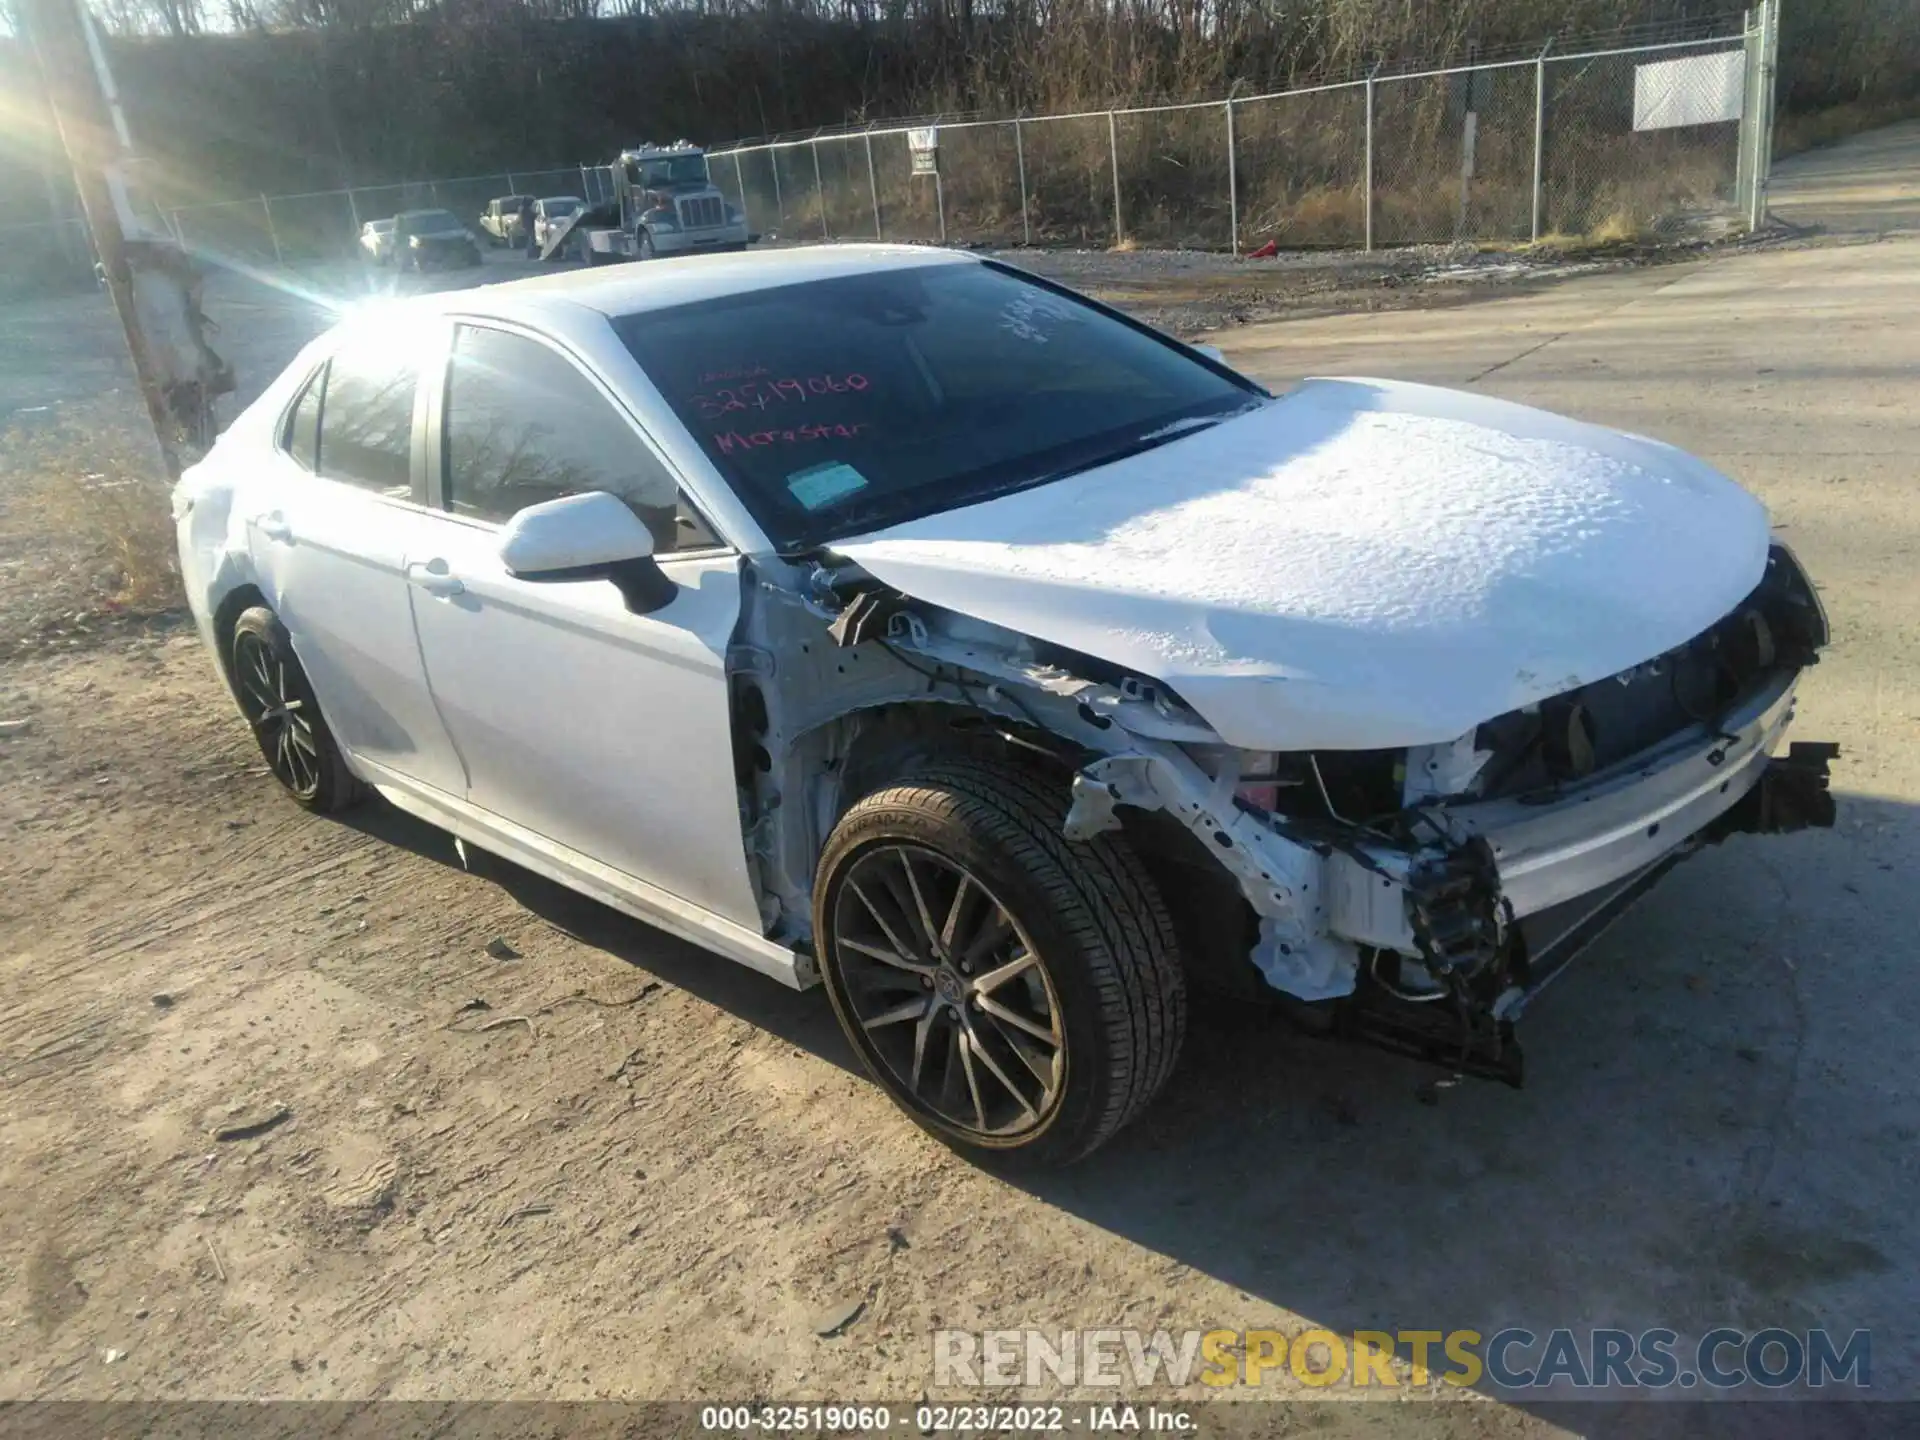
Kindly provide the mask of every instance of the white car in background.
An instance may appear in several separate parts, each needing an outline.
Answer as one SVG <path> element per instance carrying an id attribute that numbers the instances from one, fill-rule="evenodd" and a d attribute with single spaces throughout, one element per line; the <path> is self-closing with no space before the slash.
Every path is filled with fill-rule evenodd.
<path id="1" fill-rule="evenodd" d="M 535 204 L 534 233 L 535 244 L 543 250 L 551 237 L 569 220 L 584 208 L 584 201 L 578 197 L 570 196 L 542 197 Z"/>
<path id="2" fill-rule="evenodd" d="M 359 245 L 363 253 L 363 259 L 377 265 L 387 265 L 393 260 L 396 219 L 387 218 L 364 223 L 359 237 Z"/>
<path id="3" fill-rule="evenodd" d="M 1312 379 L 1277 397 L 1203 352 L 1002 263 L 924 248 L 826 247 L 571 273 L 395 302 L 317 340 L 182 479 L 174 497 L 184 578 L 198 627 L 280 783 L 305 807 L 334 811 L 370 790 L 462 838 L 799 988 L 823 981 L 849 1041 L 883 1088 L 922 1125 L 967 1153 L 1067 1161 L 1105 1142 L 1162 1088 L 1181 1048 L 1190 982 L 1271 1000 L 1315 1028 L 1518 1083 L 1513 1021 L 1567 959 L 1676 860 L 1727 834 L 1832 824 L 1827 745 L 1779 747 L 1801 675 L 1828 637 L 1822 606 L 1756 500 L 1678 449 L 1486 397 L 1381 380 Z"/>

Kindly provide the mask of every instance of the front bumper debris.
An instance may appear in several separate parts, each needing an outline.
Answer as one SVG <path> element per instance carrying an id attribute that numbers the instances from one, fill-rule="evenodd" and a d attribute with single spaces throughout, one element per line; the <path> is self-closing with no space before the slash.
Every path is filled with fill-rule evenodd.
<path id="1" fill-rule="evenodd" d="M 1271 987 L 1316 1017 L 1314 1026 L 1450 1068 L 1519 1085 L 1523 1068 L 1513 1023 L 1560 971 L 1682 858 L 1730 835 L 1830 826 L 1835 818 L 1828 774 L 1837 746 L 1801 742 L 1773 757 L 1793 714 L 1797 671 L 1778 670 L 1712 724 L 1699 726 L 1557 793 L 1419 808 L 1418 843 L 1355 827 L 1308 824 L 1234 804 L 1236 776 L 1208 776 L 1165 750 L 1110 754 L 1081 768 L 1065 832 L 1074 839 L 1119 826 L 1117 806 L 1165 811 L 1182 822 L 1234 878 L 1260 921 L 1251 959 Z"/>
<path id="2" fill-rule="evenodd" d="M 1463 849 L 1446 868 L 1411 873 L 1408 894 L 1427 979 L 1444 983 L 1414 996 L 1381 975 L 1381 960 L 1392 971 L 1396 957 L 1375 955 L 1352 996 L 1338 1003 L 1332 1028 L 1336 1033 L 1454 1070 L 1520 1086 L 1525 1071 L 1513 1026 L 1554 980 L 1682 859 L 1736 834 L 1778 834 L 1834 825 L 1837 807 L 1830 791 L 1830 767 L 1840 748 L 1828 742 L 1795 742 L 1784 757 L 1763 758 L 1752 784 L 1707 825 L 1634 871 L 1515 923 L 1510 903 L 1479 853 Z"/>
<path id="3" fill-rule="evenodd" d="M 1811 828 L 1832 828 L 1838 811 L 1830 789 L 1830 765 L 1840 754 L 1840 746 L 1831 742 L 1792 742 L 1785 757 L 1771 758 L 1755 786 L 1710 829 L 1709 838 L 1716 841 L 1735 833 L 1780 834 Z"/>

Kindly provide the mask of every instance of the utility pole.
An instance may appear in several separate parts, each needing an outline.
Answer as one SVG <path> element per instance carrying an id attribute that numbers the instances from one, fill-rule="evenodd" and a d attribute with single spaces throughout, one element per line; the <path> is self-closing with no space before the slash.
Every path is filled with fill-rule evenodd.
<path id="1" fill-rule="evenodd" d="M 109 172 L 114 161 L 130 153 L 126 127 L 106 92 L 103 55 L 96 64 L 96 43 L 78 0 L 20 0 L 20 11 L 39 67 L 48 103 L 71 171 L 85 222 L 124 336 L 168 480 L 177 480 L 182 469 L 174 438 L 176 426 L 136 303 L 126 237 Z"/>

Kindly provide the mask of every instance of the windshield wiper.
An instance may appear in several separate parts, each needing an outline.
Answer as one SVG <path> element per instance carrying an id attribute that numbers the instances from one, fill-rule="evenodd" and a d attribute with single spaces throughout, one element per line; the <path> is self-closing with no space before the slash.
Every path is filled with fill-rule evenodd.
<path id="1" fill-rule="evenodd" d="M 1197 429 L 1208 428 L 1219 423 L 1226 417 L 1222 416 L 1208 416 L 1183 419 L 1136 437 L 1137 442 L 1153 442 L 1168 438 Z"/>
<path id="2" fill-rule="evenodd" d="M 1032 484 L 1046 484 L 1129 458 L 1175 438 L 1203 429 L 1210 428 L 1258 408 L 1268 402 L 1262 399 L 1219 414 L 1183 418 L 1142 433 L 1112 450 L 1085 461 L 1043 475 L 1022 483 L 1020 489 Z"/>

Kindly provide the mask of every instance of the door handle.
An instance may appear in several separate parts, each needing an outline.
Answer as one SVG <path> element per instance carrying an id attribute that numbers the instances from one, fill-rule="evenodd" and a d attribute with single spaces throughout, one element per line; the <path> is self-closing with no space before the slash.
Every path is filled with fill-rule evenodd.
<path id="1" fill-rule="evenodd" d="M 437 558 L 428 562 L 409 562 L 404 571 L 409 582 L 437 597 L 446 598 L 456 596 L 464 592 L 464 586 L 460 579 L 450 574 L 444 560 Z"/>
<path id="2" fill-rule="evenodd" d="M 293 539 L 292 527 L 281 512 L 276 511 L 258 519 L 256 523 L 259 531 L 267 539 L 283 543 L 291 543 Z"/>

